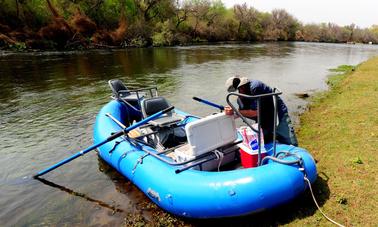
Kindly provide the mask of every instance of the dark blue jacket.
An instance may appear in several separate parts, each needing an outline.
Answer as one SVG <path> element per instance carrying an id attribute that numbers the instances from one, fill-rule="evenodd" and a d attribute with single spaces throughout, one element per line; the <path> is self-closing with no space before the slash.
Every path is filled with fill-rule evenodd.
<path id="1" fill-rule="evenodd" d="M 272 97 L 265 97 L 261 99 L 261 105 L 260 103 L 261 111 L 261 117 L 260 115 L 261 122 L 261 126 L 264 132 L 264 138 L 267 142 L 271 140 L 271 135 L 273 131 L 274 122 L 274 106 Z M 251 80 L 249 83 L 250 90 L 249 88 L 247 95 L 259 95 L 263 94 L 272 93 L 274 90 L 262 82 L 258 80 Z M 241 110 L 257 110 L 257 99 L 238 98 L 238 105 Z M 280 97 L 277 97 L 277 104 L 278 118 L 281 119 L 288 110 L 286 106 Z"/>

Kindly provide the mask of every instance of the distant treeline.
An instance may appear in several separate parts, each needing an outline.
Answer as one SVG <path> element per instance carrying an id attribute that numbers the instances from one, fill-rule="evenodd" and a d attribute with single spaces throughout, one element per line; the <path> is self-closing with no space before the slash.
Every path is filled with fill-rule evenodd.
<path id="1" fill-rule="evenodd" d="M 27 49 L 69 49 L 110 47 L 183 45 L 201 42 L 234 41 L 300 41 L 346 43 L 378 43 L 378 25 L 370 28 L 359 28 L 353 24 L 346 26 L 339 26 L 332 23 L 310 24 L 303 24 L 285 10 L 277 9 L 270 12 L 261 12 L 245 4 L 236 5 L 232 8 L 227 9 L 220 0 L 212 1 L 206 0 L 49 0 L 0 0 L 0 48 Z"/>

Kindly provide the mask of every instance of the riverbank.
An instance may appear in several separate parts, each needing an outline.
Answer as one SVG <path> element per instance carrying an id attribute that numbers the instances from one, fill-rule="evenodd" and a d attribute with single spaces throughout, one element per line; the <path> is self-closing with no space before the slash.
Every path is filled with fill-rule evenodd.
<path id="1" fill-rule="evenodd" d="M 329 78 L 331 90 L 317 96 L 307 112 L 301 116 L 301 126 L 298 135 L 301 146 L 311 151 L 317 161 L 319 179 L 315 186 L 317 188 L 316 197 L 323 202 L 322 209 L 331 217 L 337 221 L 348 226 L 376 226 L 378 222 L 377 218 L 378 202 L 377 176 L 378 172 L 377 157 L 376 153 L 378 145 L 378 56 L 359 65 L 355 69 L 350 67 L 339 67 L 337 71 L 346 71 L 343 73 Z M 291 223 L 299 226 L 308 225 L 324 225 L 328 223 L 317 210 L 315 214 Z M 322 185 L 318 184 L 319 180 L 327 183 Z"/>

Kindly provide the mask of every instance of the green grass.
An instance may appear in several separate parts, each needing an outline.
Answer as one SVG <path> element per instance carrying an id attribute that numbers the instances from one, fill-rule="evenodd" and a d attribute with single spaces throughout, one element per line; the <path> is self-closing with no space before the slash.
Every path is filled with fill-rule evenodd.
<path id="1" fill-rule="evenodd" d="M 330 72 L 332 72 L 327 81 L 327 84 L 332 88 L 337 85 L 339 85 L 344 78 L 356 69 L 356 67 L 351 65 L 341 65 L 336 68 L 332 69 L 329 69 Z"/>
<path id="2" fill-rule="evenodd" d="M 349 73 L 355 70 L 356 68 L 355 66 L 351 65 L 341 65 L 336 68 L 331 69 L 328 71 L 334 72 L 345 73 Z"/>
<path id="3" fill-rule="evenodd" d="M 378 226 L 378 220 L 378 180 L 377 176 L 378 172 L 377 158 L 378 144 L 378 58 L 374 58 L 356 67 L 344 65 L 330 71 L 335 72 L 343 72 L 330 77 L 329 82 L 331 90 L 318 96 L 311 106 L 309 111 L 301 116 L 301 127 L 298 134 L 300 145 L 312 152 L 317 162 L 319 177 L 327 181 L 325 186 L 330 193 L 322 208 L 328 215 L 343 224 L 350 226 Z M 289 224 L 304 225 L 328 225 L 327 221 L 317 213 L 300 220 L 296 220 Z"/>

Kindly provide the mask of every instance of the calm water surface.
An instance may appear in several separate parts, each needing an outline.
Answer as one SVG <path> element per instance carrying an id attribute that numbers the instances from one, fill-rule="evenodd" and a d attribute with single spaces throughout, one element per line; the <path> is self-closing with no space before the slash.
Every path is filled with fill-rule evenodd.
<path id="1" fill-rule="evenodd" d="M 0 226 L 9 225 L 70 225 L 121 224 L 128 213 L 140 212 L 147 199 L 132 184 L 117 174 L 99 159 L 94 151 L 44 176 L 49 182 L 42 183 L 30 178 L 32 174 L 92 144 L 92 127 L 97 111 L 110 99 L 110 90 L 107 84 L 108 79 L 117 78 L 121 79 L 131 88 L 138 88 L 151 85 L 157 85 L 161 94 L 168 98 L 174 106 L 198 115 L 210 114 L 216 110 L 192 101 L 191 97 L 195 95 L 225 105 L 225 95 L 224 82 L 230 76 L 238 74 L 263 81 L 272 86 L 279 87 L 284 93 L 283 97 L 294 118 L 307 103 L 293 95 L 301 92 L 312 93 L 327 88 L 325 81 L 328 69 L 343 64 L 357 64 L 378 53 L 378 46 L 299 43 L 266 43 L 249 45 L 226 45 L 101 51 L 49 53 L 15 54 L 0 51 Z"/>

